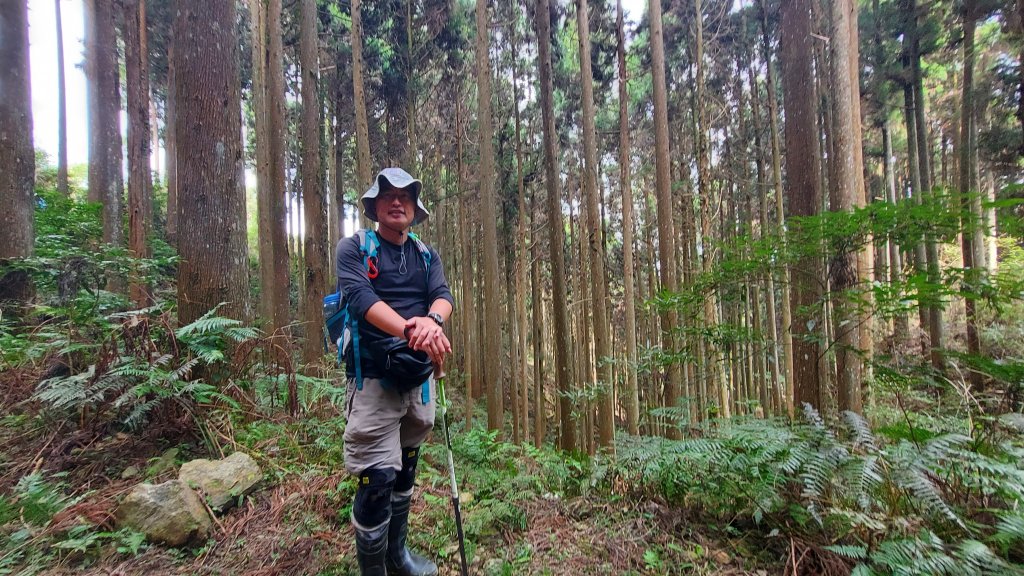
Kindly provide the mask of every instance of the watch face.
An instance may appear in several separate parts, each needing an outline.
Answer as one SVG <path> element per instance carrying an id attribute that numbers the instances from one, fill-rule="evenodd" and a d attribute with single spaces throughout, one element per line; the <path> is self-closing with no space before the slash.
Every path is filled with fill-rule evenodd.
<path id="1" fill-rule="evenodd" d="M 433 312 L 432 312 L 428 314 L 428 317 L 434 320 L 438 325 L 443 326 L 444 322 L 444 321 L 440 314 Z"/>

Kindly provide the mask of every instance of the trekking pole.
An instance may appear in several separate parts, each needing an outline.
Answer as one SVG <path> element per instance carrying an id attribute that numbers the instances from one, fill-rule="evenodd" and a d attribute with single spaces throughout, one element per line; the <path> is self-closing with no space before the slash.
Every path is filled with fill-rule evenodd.
<path id="1" fill-rule="evenodd" d="M 461 516 L 459 495 L 456 480 L 451 439 L 449 430 L 447 414 L 447 401 L 444 386 L 445 373 L 439 368 L 435 373 L 438 389 L 439 399 L 438 406 L 441 412 L 442 420 L 442 427 L 445 437 L 447 452 L 448 469 L 450 478 L 451 497 L 454 509 L 461 564 L 461 576 L 468 576 L 468 569 L 465 548 L 464 534 Z"/>

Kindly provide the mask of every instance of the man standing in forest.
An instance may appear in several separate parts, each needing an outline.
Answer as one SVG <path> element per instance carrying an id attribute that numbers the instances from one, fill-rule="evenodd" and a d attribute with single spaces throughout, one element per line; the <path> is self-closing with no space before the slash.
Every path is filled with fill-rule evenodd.
<path id="1" fill-rule="evenodd" d="M 352 514 L 360 569 L 362 575 L 437 575 L 435 563 L 407 549 L 408 519 L 420 446 L 433 427 L 435 412 L 433 377 L 407 384 L 398 381 L 390 354 L 396 348 L 414 351 L 439 372 L 451 347 L 442 327 L 453 310 L 453 300 L 438 253 L 410 234 L 410 228 L 430 216 L 419 198 L 422 184 L 399 167 L 383 169 L 361 199 L 366 217 L 379 224 L 376 231 L 363 231 L 338 243 L 336 254 L 338 285 L 346 300 L 350 317 L 356 319 L 358 327 L 351 336 L 353 345 L 344 346 L 347 381 L 346 417 L 344 456 L 347 471 L 359 478 Z"/>

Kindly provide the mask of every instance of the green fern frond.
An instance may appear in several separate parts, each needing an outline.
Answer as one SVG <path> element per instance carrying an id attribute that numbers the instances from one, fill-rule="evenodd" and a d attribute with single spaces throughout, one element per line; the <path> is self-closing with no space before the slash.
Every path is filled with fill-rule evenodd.
<path id="1" fill-rule="evenodd" d="M 940 515 L 953 522 L 962 528 L 966 528 L 966 526 L 956 513 L 945 501 L 941 492 L 926 470 L 916 467 L 907 472 L 904 478 L 905 484 L 915 498 L 919 501 L 931 512 Z"/>
<path id="2" fill-rule="evenodd" d="M 873 451 L 877 450 L 877 442 L 868 422 L 861 415 L 851 411 L 843 411 L 843 417 L 853 434 L 854 438 L 854 448 L 860 447 L 867 448 Z"/>
<path id="3" fill-rule="evenodd" d="M 977 540 L 969 539 L 960 542 L 954 553 L 955 557 L 974 569 L 980 574 L 1010 574 L 1011 566 L 1000 558 L 985 544 Z M 1014 573 L 1021 574 L 1019 569 Z"/>
<path id="4" fill-rule="evenodd" d="M 173 371 L 170 375 L 174 381 L 179 381 L 187 379 L 191 374 L 192 371 L 200 362 L 199 358 L 191 358 Z"/>
<path id="5" fill-rule="evenodd" d="M 863 560 L 868 558 L 868 552 L 867 547 L 860 545 L 830 545 L 823 548 L 846 558 L 857 560 Z"/>
<path id="6" fill-rule="evenodd" d="M 1000 519 L 996 526 L 996 532 L 992 537 L 994 541 L 1006 545 L 1011 545 L 1018 542 L 1024 541 L 1024 514 L 1019 510 L 1014 511 L 1010 511 L 1000 515 Z"/>
<path id="7" fill-rule="evenodd" d="M 201 334 L 207 334 L 213 332 L 218 332 L 222 333 L 231 328 L 241 326 L 241 322 L 237 320 L 223 317 L 213 316 L 213 310 L 212 310 L 200 318 L 185 326 L 181 327 L 175 332 L 175 336 L 179 339 L 184 340 L 188 340 L 190 336 Z"/>

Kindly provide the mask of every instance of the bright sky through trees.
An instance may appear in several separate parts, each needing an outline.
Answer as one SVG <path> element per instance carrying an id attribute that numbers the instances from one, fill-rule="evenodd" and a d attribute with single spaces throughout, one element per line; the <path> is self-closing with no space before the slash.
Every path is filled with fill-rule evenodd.
<path id="1" fill-rule="evenodd" d="M 49 155 L 51 164 L 56 164 L 57 152 L 57 51 L 54 1 L 50 0 L 28 0 L 29 12 L 34 145 L 43 150 Z M 87 114 L 83 48 L 84 25 L 82 0 L 62 0 L 62 10 L 67 94 L 68 158 L 69 166 L 88 162 Z M 647 0 L 622 0 L 627 20 L 635 23 L 646 11 Z M 122 128 L 126 127 L 127 121 L 122 116 Z"/>

